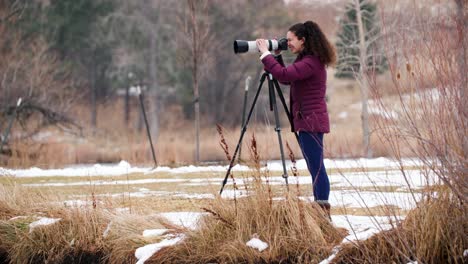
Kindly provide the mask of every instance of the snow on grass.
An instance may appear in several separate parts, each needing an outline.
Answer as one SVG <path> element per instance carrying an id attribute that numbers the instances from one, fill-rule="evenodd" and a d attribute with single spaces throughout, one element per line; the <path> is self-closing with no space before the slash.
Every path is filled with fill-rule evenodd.
<path id="1" fill-rule="evenodd" d="M 139 184 L 162 183 L 172 183 L 183 182 L 187 180 L 181 179 L 171 179 L 167 178 L 165 179 L 149 179 L 127 180 L 115 180 L 105 181 L 101 180 L 95 181 L 91 181 L 69 182 L 51 182 L 47 183 L 27 184 L 23 184 L 23 186 L 33 187 L 46 186 L 56 187 L 67 186 L 72 186 L 95 185 L 118 185 Z"/>
<path id="2" fill-rule="evenodd" d="M 332 220 L 335 225 L 346 229 L 349 231 L 349 235 L 343 239 L 343 243 L 359 240 L 364 240 L 377 233 L 383 230 L 387 230 L 403 219 L 402 217 L 368 216 L 338 215 L 332 215 Z M 175 224 L 194 229 L 197 227 L 197 222 L 204 213 L 194 212 L 171 212 L 169 213 L 163 213 L 159 214 Z M 149 256 L 138 264 L 143 262 L 153 254 L 163 247 L 177 243 L 183 239 L 183 237 L 176 237 L 174 241 L 169 241 L 166 239 L 159 243 L 148 245 L 137 250 L 139 254 L 135 253 L 140 262 L 144 257 L 142 251 Z M 247 245 L 260 251 L 265 250 L 268 246 L 268 244 L 255 237 L 247 242 Z M 160 235 L 167 231 L 166 229 L 155 229 L 154 231 L 150 230 L 145 230 L 143 234 L 144 236 L 152 234 Z M 322 261 L 321 264 L 328 264 L 334 257 L 338 249 L 337 247 L 331 256 L 325 260 Z M 464 254 L 467 254 L 468 249 Z"/>
<path id="3" fill-rule="evenodd" d="M 427 183 L 432 184 L 436 181 L 434 175 L 427 176 L 419 170 L 404 170 L 405 178 L 400 170 L 391 170 L 389 171 L 350 172 L 348 173 L 331 173 L 329 176 L 332 187 L 357 187 L 390 186 L 399 187 L 400 190 L 406 191 L 409 187 L 414 188 L 420 188 L 426 186 Z M 97 186 L 120 185 L 136 185 L 158 183 L 175 183 L 187 186 L 204 186 L 207 184 L 220 184 L 224 178 L 216 178 L 175 179 L 171 178 L 149 179 L 121 180 L 94 180 L 74 182 L 53 182 L 39 183 L 23 184 L 23 186 L 34 187 L 42 187 L 47 186 L 52 187 L 75 186 Z M 308 175 L 299 177 L 289 176 L 288 179 L 290 184 L 312 184 L 312 178 Z M 285 183 L 284 177 L 274 176 L 276 177 L 269 177 L 269 183 L 272 185 L 281 185 Z M 236 184 L 239 186 L 245 184 L 245 179 L 236 178 Z M 142 187 L 141 194 L 148 190 L 146 194 L 157 195 L 148 189 Z M 233 185 L 232 180 L 228 180 L 227 185 Z"/>
<path id="4" fill-rule="evenodd" d="M 418 193 L 414 193 L 414 198 L 411 193 L 383 192 L 376 192 L 362 191 L 348 190 L 346 191 L 331 191 L 329 199 L 330 204 L 334 207 L 351 208 L 369 208 L 381 206 L 394 206 L 406 210 L 415 208 L 417 202 L 421 201 L 422 195 Z M 311 202 L 315 200 L 312 196 L 303 197 L 300 199 Z M 273 200 L 280 200 L 285 199 L 282 197 L 277 197 Z"/>
<path id="5" fill-rule="evenodd" d="M 42 169 L 35 167 L 27 169 L 14 169 L 0 168 L 0 175 L 6 176 L 23 177 L 41 177 L 64 176 L 76 177 L 91 176 L 111 176 L 124 175 L 134 173 L 142 173 L 147 174 L 151 173 L 166 172 L 178 174 L 201 172 L 222 172 L 227 170 L 228 166 L 193 166 L 193 165 L 175 168 L 161 167 L 154 169 L 150 167 L 132 167 L 127 161 L 122 161 L 118 164 L 107 164 L 103 165 L 99 164 L 67 167 L 62 169 Z M 421 161 L 414 159 L 403 159 L 401 164 L 399 162 L 386 158 L 382 158 L 368 159 L 363 158 L 359 159 L 349 159 L 339 160 L 325 159 L 324 162 L 327 169 L 343 169 L 347 168 L 351 169 L 362 168 L 400 168 L 401 165 L 405 166 L 421 166 Z M 282 171 L 282 165 L 281 161 L 269 161 L 264 168 L 273 171 Z M 307 170 L 306 161 L 303 159 L 297 161 L 296 166 L 297 170 Z M 233 167 L 232 171 L 248 171 L 251 169 L 246 166 L 241 165 L 237 165 Z M 292 165 L 290 161 L 286 161 L 287 170 L 290 170 Z"/>
<path id="6" fill-rule="evenodd" d="M 364 240 L 377 233 L 384 230 L 388 230 L 392 228 L 396 223 L 402 220 L 402 216 L 395 219 L 395 217 L 379 216 L 365 216 L 343 215 L 332 215 L 332 221 L 337 227 L 341 227 L 346 229 L 349 231 L 349 235 L 343 239 L 343 243 L 351 241 Z"/>
<path id="7" fill-rule="evenodd" d="M 416 207 L 416 203 L 420 201 L 422 197 L 422 193 L 416 193 L 386 192 L 378 192 L 362 191 L 349 190 L 345 191 L 331 191 L 329 201 L 332 205 L 344 207 L 359 207 L 363 208 L 367 207 L 386 206 L 391 205 L 408 210 Z"/>
<path id="8" fill-rule="evenodd" d="M 402 220 L 402 217 L 393 218 L 389 217 L 375 216 L 364 216 L 342 215 L 332 215 L 332 221 L 335 226 L 344 228 L 348 230 L 349 235 L 343 239 L 342 243 L 347 243 L 352 242 L 358 240 L 360 241 L 368 239 L 371 236 L 384 230 L 388 230 L 392 228 L 396 223 Z M 319 264 L 330 264 L 335 257 L 341 248 L 341 244 L 332 249 L 331 255 L 327 258 L 321 261 Z"/>
<path id="9" fill-rule="evenodd" d="M 176 235 L 169 234 L 164 236 L 165 239 L 157 243 L 146 245 L 135 250 L 135 256 L 138 260 L 137 264 L 143 264 L 147 260 L 155 253 L 161 249 L 165 247 L 174 245 L 178 243 L 186 237 L 182 234 Z M 206 213 L 192 212 L 169 212 L 157 214 L 158 216 L 162 216 L 174 224 L 187 228 L 192 229 L 196 229 L 199 218 Z M 160 236 L 167 232 L 169 229 L 149 229 L 143 231 L 143 237 L 149 237 Z"/>
<path id="10" fill-rule="evenodd" d="M 319 264 L 330 264 L 332 260 L 336 257 L 336 255 L 340 249 L 340 246 L 337 246 L 333 248 L 330 256 L 326 259 L 322 260 Z"/>
<path id="11" fill-rule="evenodd" d="M 394 225 L 403 219 L 403 217 L 371 216 L 338 215 L 332 215 L 332 222 L 338 227 L 346 228 L 350 233 L 343 241 L 343 242 L 367 239 L 371 235 L 381 231 L 390 229 Z M 202 216 L 207 214 L 206 213 L 194 212 L 171 212 L 167 213 L 160 213 L 159 215 L 164 217 L 174 224 L 182 226 L 187 228 L 194 229 L 197 227 L 197 223 Z M 161 231 L 166 229 L 156 229 Z"/>
<path id="12" fill-rule="evenodd" d="M 174 245 L 178 243 L 184 239 L 184 235 L 172 236 L 168 235 L 167 238 L 158 243 L 157 243 L 146 245 L 135 250 L 135 257 L 138 259 L 137 264 L 143 264 L 147 260 L 155 253 L 161 249 L 165 247 Z"/>
<path id="13" fill-rule="evenodd" d="M 99 164 L 67 167 L 62 169 L 42 169 L 35 167 L 27 169 L 21 169 L 17 170 L 0 168 L 0 173 L 4 175 L 9 175 L 17 177 L 39 177 L 62 176 L 95 176 L 106 175 L 111 176 L 120 175 L 139 172 L 139 173 L 149 171 L 145 168 L 132 167 L 127 161 L 122 161 L 118 164 L 103 165 Z"/>
<path id="14" fill-rule="evenodd" d="M 420 201 L 422 197 L 422 193 L 396 192 L 368 191 L 347 190 L 332 190 L 330 194 L 329 201 L 334 207 L 369 208 L 380 206 L 394 206 L 406 210 L 415 208 L 416 203 Z M 212 193 L 187 193 L 179 192 L 157 191 L 146 191 L 142 192 L 131 192 L 94 195 L 97 197 L 119 197 L 123 196 L 144 198 L 142 197 L 165 197 L 189 199 L 214 199 L 216 194 Z M 226 199 L 230 199 L 246 197 L 248 194 L 242 190 L 237 190 L 225 189 L 222 194 L 222 198 Z M 62 203 L 72 207 L 87 206 L 91 205 L 91 201 L 73 200 L 69 200 Z M 307 196 L 302 197 L 302 199 L 308 201 L 313 201 L 313 197 Z M 275 197 L 274 200 L 281 200 L 285 197 Z M 82 197 L 88 195 L 77 195 L 73 197 Z"/>
<path id="15" fill-rule="evenodd" d="M 160 213 L 157 215 L 161 216 L 165 218 L 174 224 L 187 228 L 192 229 L 192 230 L 197 228 L 197 225 L 200 218 L 201 217 L 207 213 L 193 212 L 167 212 L 165 213 Z"/>
<path id="16" fill-rule="evenodd" d="M 142 235 L 144 236 L 142 237 L 149 237 L 160 236 L 167 232 L 169 230 L 167 229 L 147 229 L 149 230 L 144 230 Z"/>
<path id="17" fill-rule="evenodd" d="M 108 235 L 111 229 L 113 223 L 114 222 L 110 221 L 103 233 L 103 236 L 105 239 Z"/>
<path id="18" fill-rule="evenodd" d="M 406 179 L 399 170 L 393 170 L 389 171 L 377 171 L 363 172 L 335 173 L 329 174 L 329 179 L 332 187 L 366 187 L 389 186 L 400 187 L 403 189 L 407 189 L 409 184 L 411 188 L 418 188 L 426 186 L 427 183 L 432 184 L 435 182 L 435 176 L 430 177 L 428 182 L 426 181 L 427 177 L 420 170 L 405 170 Z M 306 176 L 298 176 L 300 177 L 289 176 L 288 180 L 290 184 L 312 184 L 312 177 L 308 175 Z M 270 177 L 269 181 L 271 185 L 277 185 L 284 184 L 285 180 L 281 177 Z M 238 181 L 236 178 L 236 182 L 239 186 L 243 181 Z"/>
<path id="19" fill-rule="evenodd" d="M 29 224 L 29 228 L 30 228 L 29 232 L 32 232 L 34 228 L 38 227 L 39 226 L 44 226 L 51 225 L 61 220 L 61 218 L 53 218 L 41 217 L 42 218 L 38 218 L 40 219 Z"/>
<path id="20" fill-rule="evenodd" d="M 267 248 L 268 248 L 268 244 L 265 242 L 259 239 L 254 237 L 246 243 L 246 245 L 252 248 L 256 249 L 261 252 Z"/>
<path id="21" fill-rule="evenodd" d="M 347 171 L 329 174 L 332 189 L 330 195 L 330 203 L 335 207 L 361 208 L 393 205 L 403 209 L 413 209 L 421 198 L 421 193 L 410 193 L 410 189 L 424 187 L 427 183 L 434 184 L 434 179 L 426 183 L 427 176 L 417 168 L 422 166 L 421 161 L 414 159 L 405 159 L 400 162 L 385 158 L 367 159 L 362 158 L 351 160 L 324 160 L 327 169 L 359 169 L 363 171 Z M 133 167 L 127 162 L 123 161 L 118 164 L 103 165 L 97 164 L 90 166 L 77 166 L 60 169 L 44 170 L 37 168 L 18 170 L 0 168 L 0 176 L 27 177 L 74 176 L 107 176 L 122 175 L 134 173 L 153 174 L 161 172 L 180 174 L 207 172 L 225 172 L 229 166 L 186 166 L 177 168 L 161 167 L 155 169 L 149 168 Z M 118 197 L 124 195 L 131 197 L 163 196 L 191 199 L 213 199 L 218 193 L 194 193 L 153 190 L 146 188 L 141 188 L 138 184 L 169 183 L 182 186 L 205 186 L 209 184 L 220 184 L 224 178 L 216 178 L 180 178 L 117 180 L 96 180 L 72 182 L 51 182 L 28 184 L 23 186 L 55 186 L 59 187 L 68 186 L 98 185 L 135 185 L 136 192 L 132 192 L 105 194 L 98 194 L 94 196 Z M 343 243 L 358 240 L 363 240 L 380 231 L 389 229 L 401 219 L 391 219 L 387 217 L 357 216 L 349 215 L 332 215 L 332 220 L 336 226 L 346 228 L 349 232 Z M 135 255 L 138 259 L 138 263 L 143 263 L 161 248 L 173 245 L 183 240 L 185 236 L 163 235 L 168 229 L 151 229 L 143 231 L 143 237 L 163 236 L 161 242 L 147 245 L 136 250 Z M 200 217 L 206 213 L 194 212 L 168 212 L 158 214 L 176 225 L 195 230 Z M 223 191 L 222 197 L 228 199 L 243 197 L 248 194 L 240 190 L 234 191 L 231 187 Z M 299 184 L 312 184 L 310 175 L 302 175 L 298 177 L 289 176 L 290 185 Z M 53 224 L 61 220 L 52 218 L 42 218 L 30 224 L 30 232 L 37 226 Z M 269 161 L 261 170 L 278 171 L 283 170 L 281 161 Z M 89 205 L 90 201 L 74 200 L 66 200 L 64 204 L 75 207 Z M 266 243 L 255 237 L 248 243 L 262 252 Z M 281 177 L 268 177 L 271 185 L 283 185 L 285 180 Z M 304 173 L 308 169 L 305 160 L 299 160 L 296 164 L 296 168 Z M 370 191 L 372 187 L 382 188 L 393 187 L 389 190 L 398 190 L 398 192 Z M 232 171 L 251 171 L 247 166 L 236 165 Z M 320 264 L 327 264 L 332 260 L 336 251 L 327 259 L 323 260 Z M 235 178 L 238 186 L 245 184 L 244 179 Z M 111 224 L 110 222 L 103 235 L 106 236 Z M 405 178 L 400 170 L 402 167 L 409 168 L 404 171 Z M 289 172 L 292 164 L 287 160 L 287 165 Z M 313 200 L 313 197 L 301 197 L 305 200 Z M 464 257 L 468 256 L 468 250 L 464 250 Z M 227 184 L 233 186 L 230 178 Z M 83 195 L 76 195 L 72 197 L 83 197 Z M 275 200 L 284 198 L 278 196 Z"/>

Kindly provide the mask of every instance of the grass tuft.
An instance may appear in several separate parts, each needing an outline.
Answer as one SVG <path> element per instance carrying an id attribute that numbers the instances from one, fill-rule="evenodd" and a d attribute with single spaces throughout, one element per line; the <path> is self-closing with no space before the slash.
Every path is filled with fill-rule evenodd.
<path id="1" fill-rule="evenodd" d="M 411 261 L 418 261 L 418 263 L 465 263 L 468 259 L 463 257 L 463 252 L 468 246 L 468 220 L 468 211 L 465 205 L 461 204 L 454 196 L 445 191 L 444 193 L 439 193 L 437 197 L 429 197 L 420 203 L 418 207 L 410 212 L 402 223 L 392 230 L 384 231 L 377 234 L 362 242 L 352 243 L 345 244 L 332 263 L 340 264 L 357 263 L 407 263 Z"/>
<path id="2" fill-rule="evenodd" d="M 250 195 L 237 201 L 237 215 L 233 201 L 223 199 L 218 196 L 205 211 L 209 213 L 199 220 L 199 228 L 187 232 L 185 241 L 159 252 L 145 263 L 284 263 L 316 263 L 329 256 L 332 248 L 342 241 L 343 237 L 324 216 L 320 209 L 313 203 L 301 200 L 291 195 L 287 198 L 275 201 L 271 204 L 267 188 L 253 188 Z M 246 242 L 253 237 L 257 237 L 268 244 L 268 248 L 261 252 L 247 246 Z"/>

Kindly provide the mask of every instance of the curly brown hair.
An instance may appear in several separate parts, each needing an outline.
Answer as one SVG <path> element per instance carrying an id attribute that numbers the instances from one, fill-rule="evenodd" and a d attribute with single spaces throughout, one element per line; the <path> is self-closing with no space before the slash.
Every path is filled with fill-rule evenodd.
<path id="1" fill-rule="evenodd" d="M 334 46 L 330 43 L 320 28 L 315 22 L 311 21 L 307 21 L 304 23 L 298 23 L 290 27 L 289 31 L 295 34 L 298 39 L 304 39 L 304 49 L 299 56 L 309 55 L 313 55 L 318 57 L 321 63 L 327 66 L 333 66 L 336 62 L 336 54 Z"/>

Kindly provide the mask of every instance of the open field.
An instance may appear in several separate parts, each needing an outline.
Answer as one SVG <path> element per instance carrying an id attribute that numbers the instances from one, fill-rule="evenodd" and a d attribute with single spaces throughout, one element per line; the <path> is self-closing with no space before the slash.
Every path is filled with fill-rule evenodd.
<path id="1" fill-rule="evenodd" d="M 1 169 L 0 183 L 5 186 L 20 185 L 28 191 L 42 193 L 45 198 L 41 203 L 50 203 L 61 204 L 67 207 L 88 207 L 95 203 L 100 207 L 119 208 L 119 210 L 152 212 L 197 211 L 215 198 L 225 174 L 227 166 L 208 166 L 200 167 L 190 166 L 174 168 L 164 167 L 155 168 L 133 167 L 125 161 L 115 165 L 101 165 L 68 167 L 64 169 L 46 170 L 35 168 L 23 170 Z M 414 208 L 416 203 L 421 197 L 420 191 L 426 186 L 426 176 L 417 161 L 406 159 L 403 165 L 408 182 L 403 177 L 399 164 L 387 159 L 381 158 L 369 160 L 325 160 L 332 188 L 330 199 L 333 214 L 364 215 L 392 215 L 397 212 L 403 216 L 408 209 Z M 236 165 L 233 170 L 238 191 L 233 191 L 233 183 L 230 178 L 222 197 L 228 199 L 240 199 L 247 194 L 244 187 L 251 185 L 253 171 L 246 166 Z M 305 200 L 311 199 L 311 178 L 305 168 L 305 160 L 299 160 L 296 165 L 299 176 L 289 176 L 289 188 Z M 285 187 L 284 180 L 281 176 L 281 166 L 279 161 L 271 161 L 262 169 L 267 177 L 262 180 L 271 186 L 275 199 L 285 198 Z M 291 162 L 286 165 L 291 169 Z"/>
<path id="2" fill-rule="evenodd" d="M 74 237 L 84 232 L 92 237 L 91 248 L 97 247 L 93 241 L 97 236 L 101 241 L 103 250 L 91 255 L 97 262 L 98 254 L 108 254 L 109 263 L 129 263 L 140 260 L 136 263 L 159 263 L 157 252 L 173 245 L 178 245 L 199 228 L 200 224 L 205 225 L 210 221 L 204 216 L 219 217 L 217 211 L 209 211 L 219 203 L 231 206 L 226 212 L 254 209 L 258 206 L 235 209 L 239 205 L 252 203 L 252 196 L 258 195 L 256 190 L 265 188 L 267 196 L 260 199 L 270 200 L 270 206 L 279 206 L 283 203 L 291 203 L 290 197 L 296 197 L 307 206 L 314 206 L 311 194 L 311 178 L 308 174 L 304 160 L 299 160 L 294 164 L 287 160 L 289 192 L 281 175 L 282 171 L 281 161 L 263 162 L 259 169 L 237 164 L 233 169 L 234 182 L 230 177 L 220 200 L 218 192 L 227 169 L 226 165 L 166 167 L 153 168 L 133 166 L 124 161 L 117 164 L 82 165 L 50 170 L 34 168 L 20 170 L 0 168 L 0 180 L 4 195 L 2 202 L 8 209 L 3 209 L 2 220 L 4 224 L 20 226 L 31 234 L 39 226 L 42 233 L 57 226 L 57 232 L 73 232 L 65 236 Z M 434 192 L 438 185 L 433 176 L 418 159 L 404 159 L 397 162 L 386 158 L 366 159 L 362 158 L 342 160 L 325 159 L 331 185 L 330 202 L 332 206 L 331 214 L 334 227 L 347 231 L 341 235 L 342 240 L 332 251 L 315 256 L 323 260 L 322 264 L 329 263 L 326 256 L 330 255 L 330 260 L 338 254 L 340 248 L 356 241 L 365 241 L 374 234 L 379 234 L 384 230 L 395 230 L 427 195 Z M 92 231 L 66 231 L 62 225 L 68 225 L 68 221 L 75 222 L 80 226 L 97 225 L 100 229 Z M 24 259 L 34 259 L 38 249 L 33 245 Z M 83 214 L 98 218 L 90 223 L 88 219 L 77 220 Z M 53 243 L 42 237 L 40 243 Z M 48 259 L 58 253 L 47 252 Z M 114 232 L 113 238 L 106 238 L 109 232 Z M 293 167 L 297 170 L 296 176 L 292 175 Z M 71 256 L 82 254 L 72 251 Z M 17 245 L 27 245 L 26 241 Z M 260 179 L 262 187 L 257 185 Z"/>

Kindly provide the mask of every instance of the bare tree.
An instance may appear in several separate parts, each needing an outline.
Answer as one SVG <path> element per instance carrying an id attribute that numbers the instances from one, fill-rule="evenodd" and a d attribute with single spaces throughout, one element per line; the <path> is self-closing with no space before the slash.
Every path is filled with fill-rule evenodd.
<path id="1" fill-rule="evenodd" d="M 185 31 L 190 34 L 191 56 L 191 64 L 192 79 L 195 122 L 195 139 L 196 143 L 195 154 L 195 160 L 198 164 L 200 160 L 200 101 L 199 92 L 200 64 L 206 55 L 206 50 L 203 49 L 203 44 L 206 43 L 209 36 L 209 28 L 206 19 L 206 14 L 208 6 L 208 1 L 192 0 L 187 0 L 189 19 L 189 24 Z"/>
<path id="2" fill-rule="evenodd" d="M 370 133 L 368 104 L 369 92 L 369 77 L 371 73 L 382 72 L 386 67 L 385 58 L 382 51 L 378 46 L 378 42 L 382 36 L 380 32 L 380 24 L 376 17 L 376 12 L 375 3 L 370 0 L 351 0 L 347 7 L 347 17 L 341 22 L 342 27 L 337 44 L 338 50 L 338 54 L 337 77 L 352 77 L 357 80 L 360 89 L 362 110 L 361 115 L 362 130 L 363 134 L 362 141 L 364 150 L 364 154 L 367 158 L 372 156 L 372 150 L 370 146 Z"/>
<path id="3" fill-rule="evenodd" d="M 39 37 L 32 37 L 25 39 L 14 23 L 20 11 L 12 11 L 12 6 L 2 3 L 0 7 L 0 17 L 10 19 L 3 20 L 0 24 L 0 50 L 3 50 L 0 54 L 0 94 L 0 131 L 3 131 L 3 127 L 14 112 L 14 121 L 18 121 L 22 129 L 21 138 L 31 137 L 47 126 L 56 125 L 62 128 L 69 128 L 69 125 L 76 126 L 76 121 L 65 115 L 78 97 L 72 91 L 69 73 L 61 66 L 56 57 L 51 51 L 45 40 Z M 22 103 L 17 105 L 18 98 L 21 98 Z"/>
<path id="4" fill-rule="evenodd" d="M 383 141 L 389 144 L 392 153 L 399 161 L 405 155 L 417 158 L 424 166 L 427 171 L 423 172 L 431 183 L 434 177 L 450 189 L 460 202 L 465 204 L 468 199 L 468 179 L 466 175 L 466 144 L 468 132 L 468 117 L 466 113 L 466 72 L 464 71 L 466 58 L 459 56 L 466 56 L 466 23 L 466 9 L 463 3 L 454 0 L 454 5 L 444 5 L 445 9 L 430 13 L 429 7 L 409 4 L 397 11 L 404 15 L 396 22 L 401 34 L 386 35 L 387 55 L 396 54 L 406 60 L 400 64 L 397 59 L 392 59 L 390 70 L 392 74 L 392 97 L 397 100 L 387 101 L 379 89 L 371 84 L 374 97 L 378 110 L 388 115 L 396 114 L 397 118 L 385 119 L 376 119 L 376 126 Z"/>
<path id="5" fill-rule="evenodd" d="M 368 110 L 368 92 L 369 88 L 366 75 L 367 71 L 367 53 L 368 53 L 365 40 L 365 34 L 362 15 L 361 4 L 359 0 L 354 0 L 354 6 L 356 13 L 356 19 L 358 27 L 359 37 L 359 65 L 360 63 L 359 74 L 357 77 L 357 79 L 360 84 L 362 112 L 361 115 L 362 126 L 363 136 L 363 142 L 364 148 L 367 157 L 371 157 L 372 153 L 370 147 L 369 115 Z"/>

